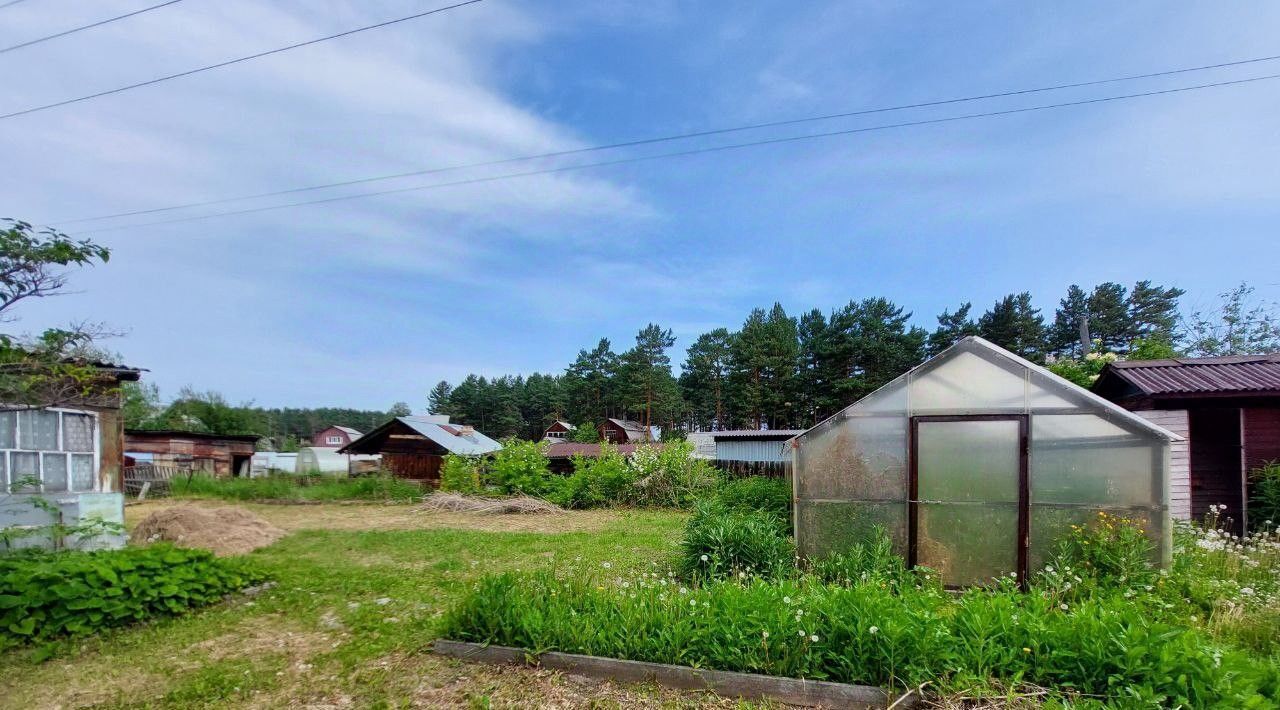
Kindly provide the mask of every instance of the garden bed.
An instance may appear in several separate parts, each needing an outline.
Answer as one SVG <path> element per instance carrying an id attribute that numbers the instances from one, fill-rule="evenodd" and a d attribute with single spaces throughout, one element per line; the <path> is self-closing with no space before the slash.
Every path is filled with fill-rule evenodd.
<path id="1" fill-rule="evenodd" d="M 465 660 L 499 664 L 536 666 L 600 679 L 627 682 L 648 682 L 672 689 L 711 691 L 726 697 L 753 700 L 770 700 L 794 705 L 859 708 L 883 708 L 893 702 L 895 708 L 916 707 L 917 699 L 903 696 L 895 702 L 888 692 L 878 687 L 703 669 L 684 666 L 554 652 L 536 654 L 523 649 L 439 639 L 432 645 L 435 653 Z"/>

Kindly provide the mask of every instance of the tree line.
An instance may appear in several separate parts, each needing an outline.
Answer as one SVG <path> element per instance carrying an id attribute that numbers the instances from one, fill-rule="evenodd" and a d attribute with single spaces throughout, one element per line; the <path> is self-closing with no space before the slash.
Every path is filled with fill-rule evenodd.
<path id="1" fill-rule="evenodd" d="M 1134 359 L 1252 353 L 1280 350 L 1280 323 L 1274 305 L 1254 302 L 1252 289 L 1245 284 L 1223 294 L 1214 309 L 1183 314 L 1178 306 L 1184 290 L 1141 280 L 1130 288 L 1110 281 L 1087 289 L 1072 284 L 1050 316 L 1034 305 L 1030 292 L 1008 294 L 977 315 L 969 301 L 941 313 L 933 331 L 911 324 L 912 313 L 885 298 L 865 298 L 825 312 L 816 308 L 793 317 L 780 304 L 752 310 L 738 329 L 718 328 L 698 336 L 686 349 L 678 377 L 673 371 L 670 352 L 676 343 L 671 330 L 652 323 L 639 330 L 633 346 L 619 353 L 607 337 L 584 350 L 559 374 L 504 375 L 492 378 L 471 374 L 455 385 L 442 380 L 429 391 L 427 408 L 493 436 L 538 437 L 556 418 L 592 428 L 607 417 L 628 418 L 672 432 L 740 428 L 806 428 L 871 392 L 967 335 L 978 335 L 1032 361 L 1068 370 L 1093 352 Z"/>

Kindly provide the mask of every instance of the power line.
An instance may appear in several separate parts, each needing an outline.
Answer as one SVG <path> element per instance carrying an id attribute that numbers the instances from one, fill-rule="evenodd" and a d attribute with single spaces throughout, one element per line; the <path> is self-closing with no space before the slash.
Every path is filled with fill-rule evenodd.
<path id="1" fill-rule="evenodd" d="M 404 172 L 225 198 L 66 220 L 59 224 L 71 224 L 180 210 L 368 183 L 551 158 L 753 130 L 905 110 L 970 102 L 1159 77 L 1280 60 L 1280 55 L 1263 57 L 1162 71 L 971 96 L 914 103 L 729 127 L 658 137 L 632 140 L 588 147 Z"/>
<path id="2" fill-rule="evenodd" d="M 19 49 L 86 30 L 104 25 L 181 2 L 183 0 L 168 0 L 168 1 L 127 13 L 50 35 L 0 49 L 0 53 L 4 53 Z"/>
<path id="3" fill-rule="evenodd" d="M 318 38 L 201 67 L 87 95 L 0 115 L 0 120 L 16 117 L 119 93 L 175 79 L 193 75 L 323 42 L 428 16 L 469 5 L 476 4 L 484 0 L 466 0 L 451 5 Z"/>
<path id="4" fill-rule="evenodd" d="M 87 230 L 77 234 L 88 234 L 264 212 L 426 190 L 485 183 L 517 178 L 636 163 L 669 158 L 728 151 L 760 146 L 783 144 L 824 138 L 1017 114 L 1187 92 L 1197 90 L 1246 84 L 1280 78 L 1280 73 L 1247 78 L 1059 103 L 863 127 L 699 148 L 603 161 L 563 166 L 417 186 L 338 196 L 327 198 L 118 226 Z"/>
<path id="5" fill-rule="evenodd" d="M 17 4 L 25 1 L 23 0 L 11 0 L 11 1 L 0 4 L 0 9 L 4 9 Z"/>

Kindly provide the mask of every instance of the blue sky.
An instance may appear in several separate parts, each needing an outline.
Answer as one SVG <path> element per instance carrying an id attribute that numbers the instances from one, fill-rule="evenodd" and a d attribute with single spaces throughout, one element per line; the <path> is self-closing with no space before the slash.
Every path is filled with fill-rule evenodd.
<path id="1" fill-rule="evenodd" d="M 103 321 L 127 335 L 107 343 L 170 396 L 185 384 L 268 406 L 342 405 L 383 408 L 400 399 L 420 409 L 433 382 L 465 375 L 557 371 L 605 335 L 621 349 L 650 320 L 676 330 L 676 362 L 698 332 L 740 323 L 750 308 L 780 301 L 793 313 L 883 294 L 912 310 L 920 326 L 966 299 L 983 309 L 1005 293 L 1029 289 L 1048 316 L 1068 284 L 1149 279 L 1189 290 L 1183 305 L 1194 308 L 1243 279 L 1267 299 L 1279 300 L 1280 80 L 1108 104 L 785 144 L 205 220 L 91 233 L 115 251 L 110 264 L 75 274 L 72 294 L 26 306 L 17 327 L 32 330 L 73 320 Z M 1270 3 L 1168 3 L 531 2 L 489 0 L 478 5 L 111 97 L 0 121 L 0 214 L 46 222 L 719 127 L 1092 79 L 1279 54 L 1280 6 Z M 391 0 L 377 3 L 189 0 L 112 25 L 0 56 L 1 114 L 419 11 L 432 3 Z M 593 160 L 1157 89 L 1280 72 L 1280 61 L 1242 68 L 954 106 L 861 117 L 589 156 Z M 6 45 L 146 5 L 129 1 L 46 0 L 0 10 L 0 44 Z M 430 176 L 308 194 L 318 197 L 438 182 Z M 92 225 L 111 228 L 152 220 L 136 218 Z M 494 175 L 510 167 L 472 170 L 466 176 Z"/>

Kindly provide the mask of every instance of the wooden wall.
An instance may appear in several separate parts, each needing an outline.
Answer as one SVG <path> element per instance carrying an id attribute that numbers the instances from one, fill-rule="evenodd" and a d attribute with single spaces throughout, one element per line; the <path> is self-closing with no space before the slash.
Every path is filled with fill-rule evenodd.
<path id="1" fill-rule="evenodd" d="M 1280 408 L 1245 408 L 1243 412 L 1245 463 L 1247 470 L 1251 471 L 1270 461 L 1280 461 Z"/>
<path id="2" fill-rule="evenodd" d="M 392 472 L 395 476 L 428 482 L 435 486 L 439 486 L 440 473 L 443 457 L 438 455 L 418 453 L 384 453 L 382 460 L 383 468 Z"/>
<path id="3" fill-rule="evenodd" d="M 1183 441 L 1171 442 L 1168 477 L 1170 489 L 1170 514 L 1173 519 L 1188 520 L 1192 519 L 1190 456 L 1191 449 L 1189 415 L 1186 410 L 1142 410 L 1134 413 L 1155 424 L 1183 437 Z"/>
<path id="4" fill-rule="evenodd" d="M 1198 521 L 1208 512 L 1210 505 L 1226 505 L 1226 510 L 1221 514 L 1233 521 L 1231 529 L 1240 534 L 1244 522 L 1243 495 L 1243 475 L 1241 455 L 1241 410 L 1233 408 L 1213 409 L 1213 408 L 1191 410 L 1189 422 L 1192 444 L 1190 452 L 1192 505 L 1191 516 Z"/>

